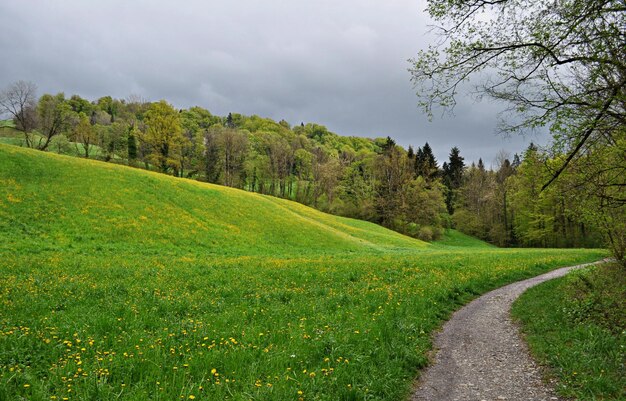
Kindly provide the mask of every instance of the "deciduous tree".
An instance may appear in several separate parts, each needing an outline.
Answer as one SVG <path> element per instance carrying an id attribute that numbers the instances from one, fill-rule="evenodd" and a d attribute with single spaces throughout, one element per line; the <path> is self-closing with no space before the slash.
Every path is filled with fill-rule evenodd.
<path id="1" fill-rule="evenodd" d="M 96 143 L 97 139 L 95 128 L 90 122 L 90 118 L 81 111 L 77 116 L 77 120 L 72 130 L 71 139 L 76 143 L 77 151 L 79 151 L 78 144 L 82 144 L 82 150 L 85 158 L 89 158 L 90 152 L 92 150 L 92 146 Z"/>
<path id="2" fill-rule="evenodd" d="M 56 95 L 44 94 L 39 100 L 37 107 L 37 112 L 40 130 L 43 137 L 36 141 L 33 145 L 41 150 L 46 150 L 53 138 L 69 129 L 72 121 L 73 113 L 70 106 L 66 101 L 63 92 Z"/>
<path id="3" fill-rule="evenodd" d="M 37 118 L 36 107 L 37 103 L 36 94 L 36 86 L 31 82 L 23 81 L 19 81 L 12 84 L 8 87 L 0 92 L 0 115 L 7 114 L 14 120 L 16 128 L 24 133 L 25 141 L 27 147 L 33 147 L 31 132 L 37 126 Z"/>
<path id="4" fill-rule="evenodd" d="M 545 175 L 540 189 L 544 190 L 580 159 L 586 159 L 587 155 L 611 153 L 624 140 L 626 120 L 626 4 L 623 0 L 562 0 L 553 2 L 537 0 L 429 0 L 428 11 L 438 25 L 440 40 L 418 55 L 413 61 L 411 72 L 422 105 L 429 114 L 436 105 L 453 107 L 461 84 L 471 78 L 484 78 L 477 86 L 479 94 L 506 102 L 517 118 L 502 122 L 503 131 L 514 132 L 548 126 L 553 135 L 550 171 Z M 578 186 L 599 185 L 596 189 L 587 193 L 600 195 L 595 207 L 626 207 L 626 178 L 594 173 L 597 169 L 589 169 L 591 176 L 586 176 L 583 170 L 577 170 Z M 626 157 L 614 161 L 624 167 Z M 608 186 L 614 187 L 615 191 L 601 193 Z M 615 237 L 616 233 L 605 232 L 606 237 Z M 600 182 L 592 178 L 603 178 L 610 181 Z"/>
<path id="5" fill-rule="evenodd" d="M 148 145 L 150 152 L 147 156 L 150 162 L 156 166 L 159 170 L 165 173 L 172 171 L 177 172 L 180 168 L 180 158 L 181 146 L 184 139 L 182 134 L 182 130 L 178 111 L 165 101 L 163 100 L 151 104 L 146 113 L 144 121 L 146 129 L 142 136 L 143 141 Z"/>

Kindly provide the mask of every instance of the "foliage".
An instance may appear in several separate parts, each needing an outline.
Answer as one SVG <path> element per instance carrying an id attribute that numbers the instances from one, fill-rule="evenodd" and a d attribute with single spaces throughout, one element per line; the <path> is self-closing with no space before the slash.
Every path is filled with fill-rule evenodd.
<path id="1" fill-rule="evenodd" d="M 583 192 L 567 184 L 568 173 L 550 187 L 542 191 L 541 186 L 550 176 L 550 164 L 559 164 L 561 160 L 554 160 L 531 144 L 516 168 L 504 155 L 500 155 L 499 166 L 495 171 L 485 169 L 480 162 L 478 166 L 473 165 L 464 172 L 462 184 L 457 191 L 457 201 L 452 219 L 456 228 L 465 233 L 481 238 L 499 246 L 572 247 L 593 247 L 603 245 L 599 220 L 583 217 L 582 206 Z"/>
<path id="2" fill-rule="evenodd" d="M 571 196 L 575 196 L 577 201 L 571 207 L 572 211 L 581 217 L 582 221 L 589 225 L 593 224 L 599 227 L 600 231 L 605 238 L 606 243 L 618 260 L 626 265 L 626 128 L 622 127 L 614 133 L 616 139 L 614 145 L 609 147 L 599 147 L 588 151 L 572 163 L 572 168 L 565 175 L 560 184 L 563 191 Z"/>
<path id="3" fill-rule="evenodd" d="M 464 158 L 460 154 L 460 149 L 456 146 L 451 149 L 449 156 L 449 162 L 444 162 L 442 168 L 443 182 L 447 189 L 446 194 L 446 208 L 451 216 L 454 212 L 454 206 L 458 201 L 457 199 L 458 191 L 462 184 L 465 167 Z"/>
<path id="4" fill-rule="evenodd" d="M 45 150 L 49 147 L 50 142 L 55 136 L 60 135 L 70 128 L 73 116 L 70 106 L 65 101 L 65 96 L 62 92 L 56 95 L 45 94 L 41 97 L 37 106 L 37 114 L 39 123 L 39 127 L 42 135 L 37 142 L 32 141 L 33 146 L 40 150 Z"/>
<path id="5" fill-rule="evenodd" d="M 578 143 L 588 141 L 591 134 L 601 134 L 595 130 L 608 123 L 623 121 L 624 82 L 626 67 L 624 54 L 625 6 L 620 0 L 566 0 L 554 3 L 533 0 L 463 1 L 429 0 L 428 11 L 439 25 L 440 41 L 419 54 L 414 63 L 412 71 L 414 82 L 423 89 L 419 91 L 423 106 L 429 111 L 434 104 L 446 106 L 454 105 L 458 84 L 482 72 L 489 71 L 480 89 L 484 94 L 509 102 L 513 110 L 526 116 L 519 124 L 507 126 L 510 130 L 553 124 L 555 129 L 567 126 L 573 151 L 578 152 Z"/>
<path id="6" fill-rule="evenodd" d="M 489 289 L 560 266 L 596 259 L 606 252 L 594 250 L 512 250 L 481 247 L 460 248 L 430 245 L 366 222 L 329 215 L 291 201 L 95 161 L 0 145 L 0 374 L 0 399 L 90 399 L 109 400 L 184 399 L 352 399 L 397 400 L 408 396 L 417 368 L 426 365 L 431 333 L 460 304 Z"/>
<path id="7" fill-rule="evenodd" d="M 420 176 L 429 181 L 436 179 L 439 172 L 438 165 L 433 153 L 432 149 L 428 143 L 426 143 L 422 148 L 418 148 L 416 152 L 414 164 L 415 171 L 415 175 L 419 177 Z"/>
<path id="8" fill-rule="evenodd" d="M 72 131 L 72 137 L 71 137 L 74 141 L 83 145 L 84 152 L 84 156 L 89 159 L 89 154 L 91 146 L 97 141 L 96 132 L 89 119 L 82 111 L 78 115 L 78 121 L 75 125 Z"/>
<path id="9" fill-rule="evenodd" d="M 624 33 L 626 29 L 626 7 L 622 0 L 568 0 L 549 2 L 533 0 L 463 1 L 429 0 L 428 11 L 439 25 L 440 40 L 413 59 L 412 76 L 423 106 L 429 114 L 434 106 L 453 107 L 460 84 L 472 78 L 485 77 L 478 87 L 478 93 L 506 102 L 510 107 L 505 114 L 509 120 L 502 123 L 503 131 L 514 132 L 548 126 L 553 136 L 550 168 L 539 183 L 539 191 L 545 190 L 569 169 L 577 172 L 566 179 L 570 182 L 576 181 L 571 187 L 584 187 L 583 193 L 596 199 L 588 201 L 583 209 L 587 222 L 601 216 L 603 234 L 608 238 L 617 258 L 624 258 L 624 227 L 620 222 L 626 210 L 626 186 L 624 175 L 611 172 L 613 164 L 603 164 L 603 153 L 621 153 L 619 144 L 623 141 L 626 116 L 626 50 Z M 522 241 L 545 242 L 547 233 L 544 226 L 553 224 L 545 211 L 535 211 L 529 217 L 532 228 L 526 232 L 530 236 Z M 618 158 L 616 170 L 624 170 L 624 157 Z M 510 119 L 510 111 L 518 117 Z M 561 183 L 557 192 L 564 190 Z M 582 164 L 590 169 L 576 167 Z"/>
<path id="10" fill-rule="evenodd" d="M 513 306 L 513 313 L 522 323 L 533 354 L 549 367 L 550 374 L 558 379 L 557 387 L 562 396 L 581 399 L 622 400 L 626 395 L 626 380 L 623 373 L 626 343 L 626 304 L 626 281 L 623 272 L 616 264 L 610 263 L 579 272 L 573 273 L 566 277 L 548 282 L 531 289 L 520 297 Z"/>
<path id="11" fill-rule="evenodd" d="M 165 100 L 151 104 L 146 113 L 144 122 L 146 125 L 146 130 L 141 134 L 140 138 L 147 148 L 147 161 L 152 164 L 157 165 L 160 171 L 166 173 L 171 170 L 180 170 L 181 166 L 180 160 L 181 148 L 185 139 L 182 134 L 182 129 L 178 112 L 169 104 Z"/>
<path id="12" fill-rule="evenodd" d="M 429 144 L 405 150 L 390 137 L 373 139 L 339 136 L 321 125 L 309 123 L 295 126 L 254 115 L 250 116 L 234 113 L 224 117 L 216 116 L 201 107 L 177 110 L 165 101 L 149 103 L 137 98 L 121 100 L 106 96 L 92 102 L 77 95 L 66 98 L 60 94 L 41 96 L 37 108 L 47 110 L 45 119 L 40 119 L 25 140 L 33 146 L 40 145 L 51 151 L 143 167 L 147 169 L 293 200 L 341 216 L 364 219 L 417 238 L 434 241 L 450 226 L 500 246 L 598 246 L 600 228 L 608 226 L 618 227 L 623 209 L 609 209 L 601 213 L 590 202 L 576 210 L 574 200 L 592 192 L 590 188 L 576 189 L 577 183 L 558 182 L 557 189 L 539 196 L 541 180 L 547 180 L 554 169 L 562 164 L 563 155 L 538 153 L 534 159 L 527 154 L 523 164 L 518 155 L 510 162 L 507 155 L 500 155 L 495 171 L 486 169 L 483 163 L 467 167 L 457 147 L 451 149 L 449 158 L 440 169 Z M 596 177 L 613 177 L 610 185 L 621 184 L 619 170 L 594 170 L 581 164 L 578 171 L 597 171 Z M 602 152 L 598 158 L 606 165 L 622 166 L 619 153 Z M 622 234 L 604 231 L 608 243 L 623 247 Z M 615 200 L 621 189 L 615 185 L 609 192 Z M 3 141 L 16 144 L 24 142 L 12 138 Z"/>

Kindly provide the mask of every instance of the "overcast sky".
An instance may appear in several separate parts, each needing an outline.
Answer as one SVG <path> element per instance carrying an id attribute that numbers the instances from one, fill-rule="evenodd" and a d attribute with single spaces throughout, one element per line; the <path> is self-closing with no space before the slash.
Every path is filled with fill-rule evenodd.
<path id="1" fill-rule="evenodd" d="M 511 153 L 522 151 L 531 139 L 542 143 L 542 138 L 504 138 L 495 134 L 498 112 L 504 106 L 483 101 L 478 104 L 468 96 L 460 97 L 454 116 L 437 114 L 431 123 L 420 111 L 408 71 L 408 60 L 431 41 L 425 0 L 314 0 L 305 2 L 290 0 L 189 0 L 182 2 L 154 0 L 66 0 L 62 1 L 2 0 L 0 4 L 0 89 L 19 79 L 36 82 L 39 94 L 64 91 L 67 95 L 78 94 L 91 100 L 107 95 L 123 99 L 134 93 L 150 101 L 165 99 L 178 107 L 203 106 L 218 115 L 236 112 L 286 120 L 292 124 L 312 122 L 324 125 L 337 134 L 373 137 L 389 135 L 403 146 L 431 144 L 440 163 L 446 160 L 450 148 L 457 145 L 468 162 L 482 157 L 489 166 L 501 148 Z"/>

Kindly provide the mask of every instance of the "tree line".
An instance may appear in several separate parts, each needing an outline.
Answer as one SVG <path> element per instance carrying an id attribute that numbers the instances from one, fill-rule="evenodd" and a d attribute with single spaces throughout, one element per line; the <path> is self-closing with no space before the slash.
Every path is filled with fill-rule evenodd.
<path id="1" fill-rule="evenodd" d="M 626 99 L 626 3 L 622 0 L 563 0 L 556 2 L 532 0 L 477 0 L 469 2 L 442 0 L 428 0 L 427 12 L 435 22 L 437 39 L 413 59 L 410 71 L 420 106 L 431 116 L 435 108 L 450 109 L 454 106 L 465 82 L 472 80 L 477 98 L 487 97 L 507 105 L 499 129 L 506 133 L 517 133 L 538 128 L 549 130 L 552 136 L 549 151 L 528 154 L 530 161 L 517 174 L 526 177 L 526 186 L 514 188 L 509 199 L 513 201 L 522 194 L 536 199 L 534 208 L 516 232 L 528 232 L 527 240 L 546 241 L 545 226 L 564 236 L 569 232 L 568 216 L 586 224 L 578 228 L 586 237 L 589 227 L 597 227 L 616 258 L 626 267 Z M 532 169 L 532 163 L 543 164 L 543 169 Z M 542 181 L 539 189 L 533 179 Z M 504 227 L 510 224 L 510 215 Z M 523 240 L 519 234 L 515 240 Z"/>
<path id="2" fill-rule="evenodd" d="M 429 144 L 405 149 L 389 137 L 372 139 L 337 135 L 321 125 L 309 123 L 292 126 L 284 120 L 279 122 L 267 118 L 230 113 L 226 116 L 217 116 L 200 107 L 177 109 L 165 101 L 148 102 L 136 97 L 118 100 L 106 95 L 92 102 L 77 95 L 66 98 L 64 94 L 45 94 L 37 99 L 35 84 L 20 81 L 0 92 L 0 112 L 11 118 L 25 146 L 114 162 L 293 200 L 334 214 L 371 221 L 405 234 L 428 241 L 438 239 L 446 228 L 452 227 L 500 246 L 529 246 L 548 247 L 599 246 L 603 238 L 597 222 L 581 219 L 574 191 L 562 180 L 544 192 L 540 187 L 550 175 L 550 163 L 556 159 L 532 145 L 520 156 L 516 155 L 511 160 L 504 154 L 499 155 L 495 168 L 487 168 L 482 160 L 467 167 L 458 147 L 451 148 L 448 160 L 440 166 Z"/>

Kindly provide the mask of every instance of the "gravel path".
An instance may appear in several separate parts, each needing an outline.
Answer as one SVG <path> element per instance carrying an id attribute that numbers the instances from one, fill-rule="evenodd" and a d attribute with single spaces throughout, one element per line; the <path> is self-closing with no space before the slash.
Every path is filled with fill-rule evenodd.
<path id="1" fill-rule="evenodd" d="M 491 400 L 539 401 L 561 400 L 542 380 L 539 368 L 532 360 L 515 324 L 510 319 L 510 309 L 513 301 L 527 289 L 544 281 L 563 276 L 573 269 L 581 268 L 589 264 L 563 268 L 526 280 L 517 282 L 485 294 L 453 314 L 452 318 L 445 324 L 441 333 L 436 336 L 434 345 L 437 352 L 433 365 L 422 374 L 412 401 L 434 400 L 453 401 L 470 400 L 474 401 Z"/>

